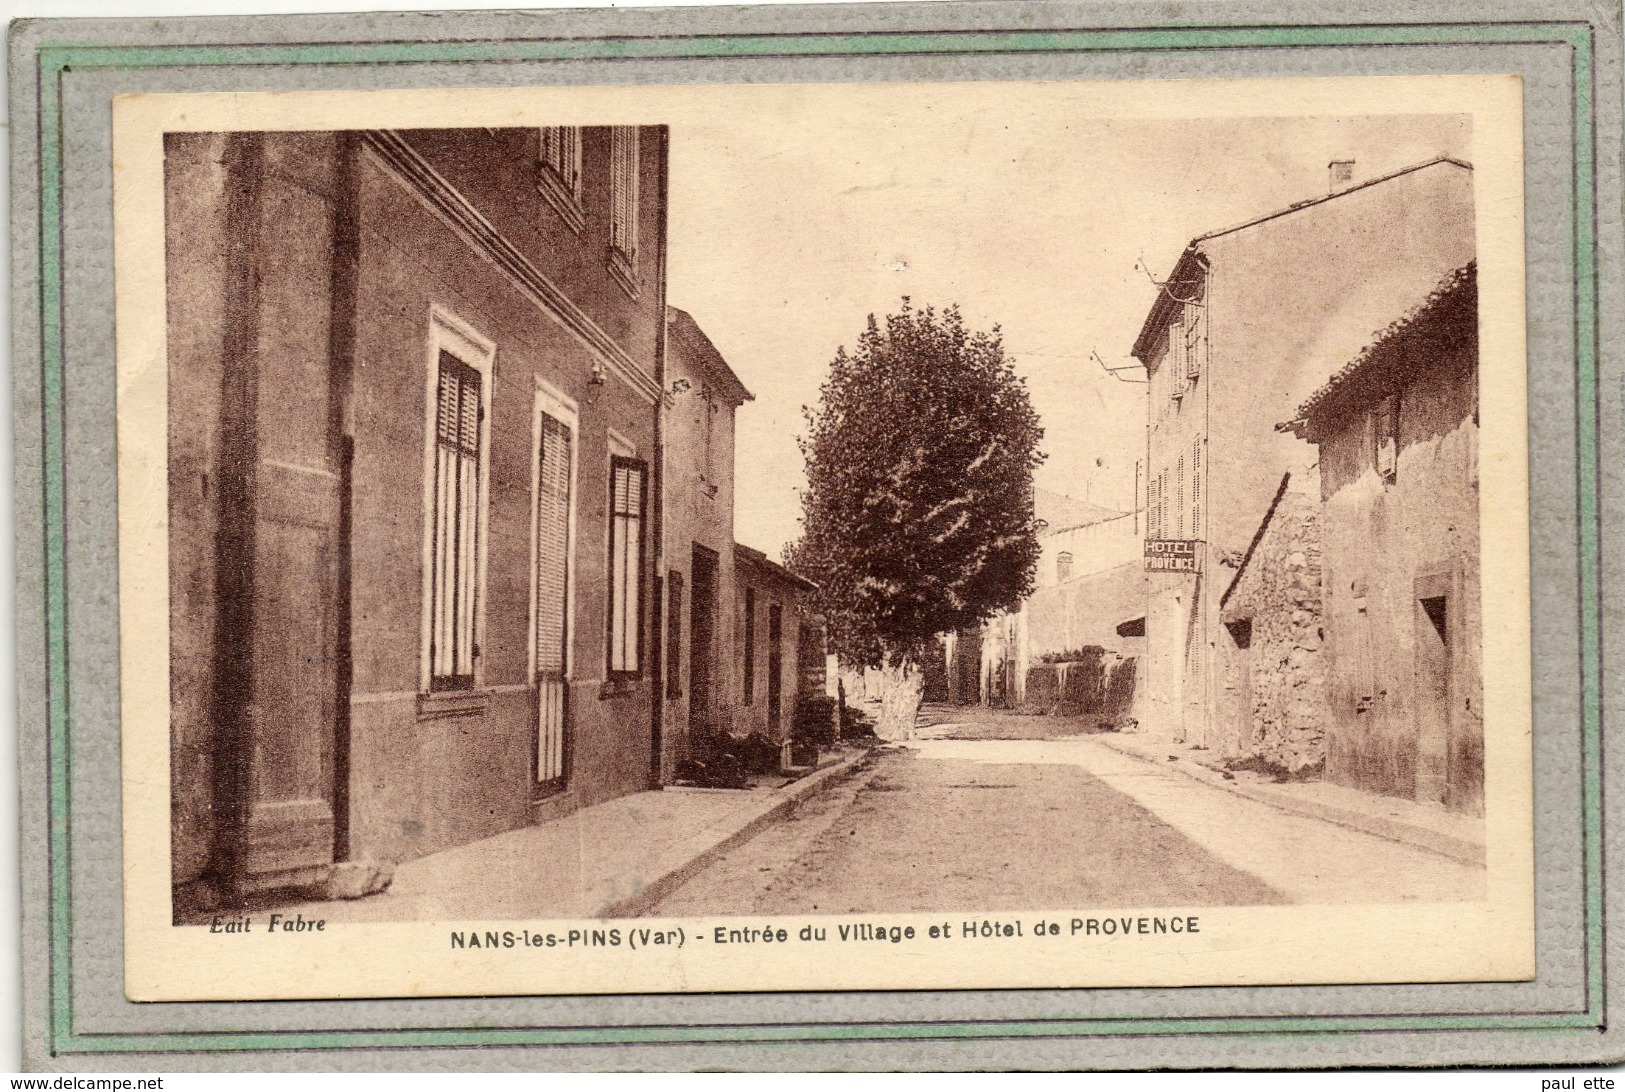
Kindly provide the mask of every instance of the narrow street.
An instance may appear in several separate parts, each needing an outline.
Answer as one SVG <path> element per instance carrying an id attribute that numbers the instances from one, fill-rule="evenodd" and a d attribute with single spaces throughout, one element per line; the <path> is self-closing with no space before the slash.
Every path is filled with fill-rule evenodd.
<path id="1" fill-rule="evenodd" d="M 1082 721 L 1014 715 L 974 708 L 926 710 L 918 740 L 879 748 L 855 776 L 804 803 L 796 813 L 723 856 L 650 911 L 658 915 L 827 913 L 1340 903 L 1467 900 L 1483 898 L 1483 871 L 1433 853 L 1250 800 L 1113 748 Z"/>

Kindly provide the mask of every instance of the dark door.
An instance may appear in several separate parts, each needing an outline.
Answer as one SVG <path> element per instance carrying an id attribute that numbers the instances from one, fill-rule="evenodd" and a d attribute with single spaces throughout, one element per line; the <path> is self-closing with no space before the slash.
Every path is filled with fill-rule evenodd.
<path id="1" fill-rule="evenodd" d="M 689 731 L 691 735 L 710 725 L 716 676 L 716 619 L 718 607 L 718 561 L 716 553 L 695 544 L 692 555 L 692 585 L 690 611 Z"/>
<path id="2" fill-rule="evenodd" d="M 1415 611 L 1415 691 L 1419 754 L 1417 795 L 1421 799 L 1448 803 L 1450 775 L 1449 734 L 1451 682 L 1450 597 L 1445 594 L 1418 597 Z M 1439 783 L 1442 773 L 1444 784 Z"/>
<path id="3" fill-rule="evenodd" d="M 769 607 L 767 706 L 770 730 L 777 736 L 780 732 L 781 727 L 782 677 L 782 606 L 775 603 Z"/>

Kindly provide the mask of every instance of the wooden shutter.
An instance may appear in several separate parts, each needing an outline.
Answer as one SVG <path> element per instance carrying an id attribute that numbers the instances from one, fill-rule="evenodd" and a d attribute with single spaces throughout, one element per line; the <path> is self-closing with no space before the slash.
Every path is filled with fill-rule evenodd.
<path id="1" fill-rule="evenodd" d="M 1202 441 L 1200 436 L 1193 438 L 1191 455 L 1192 465 L 1191 500 L 1191 538 L 1200 540 L 1202 533 L 1202 490 L 1201 451 Z"/>
<path id="2" fill-rule="evenodd" d="M 612 129 L 612 199 L 611 246 L 629 260 L 636 256 L 638 243 L 637 221 L 638 215 L 638 186 L 639 164 L 638 145 L 639 129 L 629 126 L 617 126 Z"/>
<path id="3" fill-rule="evenodd" d="M 643 530 L 646 468 L 641 462 L 616 456 L 612 461 L 612 499 L 610 556 L 611 584 L 609 630 L 609 671 L 616 674 L 637 674 L 640 670 Z"/>
<path id="4" fill-rule="evenodd" d="M 1174 505 L 1176 534 L 1175 538 L 1184 539 L 1185 519 L 1185 460 L 1183 454 L 1177 459 L 1176 484 Z"/>
<path id="5" fill-rule="evenodd" d="M 439 369 L 436 418 L 435 493 L 431 593 L 431 690 L 469 689 L 474 684 L 477 564 L 479 517 L 481 428 L 483 421 L 480 372 L 442 350 Z"/>
<path id="6" fill-rule="evenodd" d="M 540 418 L 536 527 L 536 666 L 539 673 L 563 674 L 566 668 L 567 604 L 570 552 L 570 503 L 573 438 L 568 425 L 544 413 Z"/>

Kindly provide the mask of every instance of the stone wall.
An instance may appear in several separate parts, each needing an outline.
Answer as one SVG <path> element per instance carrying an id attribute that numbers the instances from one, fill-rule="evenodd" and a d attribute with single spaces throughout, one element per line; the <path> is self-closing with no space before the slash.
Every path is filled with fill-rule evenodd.
<path id="1" fill-rule="evenodd" d="M 1287 486 L 1220 613 L 1227 633 L 1220 710 L 1219 739 L 1224 756 L 1295 778 L 1319 777 L 1325 765 L 1327 714 L 1324 677 L 1320 513 L 1316 500 Z"/>
<path id="2" fill-rule="evenodd" d="M 1106 651 L 1092 660 L 1034 665 L 1027 670 L 1023 711 L 1036 713 L 1099 716 L 1102 727 L 1131 728 L 1138 658 Z"/>

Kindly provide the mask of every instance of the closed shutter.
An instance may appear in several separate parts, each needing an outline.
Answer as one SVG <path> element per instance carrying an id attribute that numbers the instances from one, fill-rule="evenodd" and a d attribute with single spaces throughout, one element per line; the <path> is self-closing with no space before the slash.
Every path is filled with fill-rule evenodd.
<path id="1" fill-rule="evenodd" d="M 1182 454 L 1177 461 L 1176 487 L 1174 505 L 1176 529 L 1174 538 L 1179 539 L 1184 539 L 1185 519 L 1185 460 Z"/>
<path id="2" fill-rule="evenodd" d="M 638 245 L 637 221 L 638 217 L 639 131 L 636 127 L 620 126 L 612 128 L 612 199 L 611 246 L 629 260 L 636 256 Z"/>
<path id="3" fill-rule="evenodd" d="M 1191 538 L 1200 539 L 1202 535 L 1203 498 L 1202 493 L 1201 449 L 1202 443 L 1201 436 L 1193 438 L 1191 455 L 1192 463 L 1191 508 Z"/>
<path id="4" fill-rule="evenodd" d="M 570 499 L 573 438 L 568 425 L 543 413 L 541 420 L 538 459 L 536 609 L 536 651 L 538 672 L 563 674 L 566 666 L 566 624 L 570 547 Z"/>

